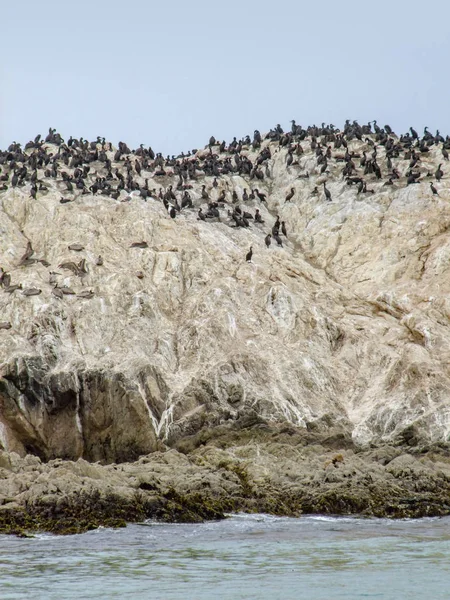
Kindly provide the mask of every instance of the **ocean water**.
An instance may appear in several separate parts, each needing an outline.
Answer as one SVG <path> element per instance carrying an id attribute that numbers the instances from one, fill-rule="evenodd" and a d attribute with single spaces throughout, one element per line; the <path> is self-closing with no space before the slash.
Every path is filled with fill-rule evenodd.
<path id="1" fill-rule="evenodd" d="M 147 523 L 116 530 L 103 529 L 66 537 L 39 535 L 29 540 L 0 535 L 0 600 L 127 599 L 196 599 L 278 599 L 333 600 L 376 599 L 381 600 L 450 599 L 450 518 L 390 521 L 383 519 L 372 519 L 307 516 L 298 519 L 278 518 L 265 515 L 234 515 L 224 521 L 191 525 Z"/>

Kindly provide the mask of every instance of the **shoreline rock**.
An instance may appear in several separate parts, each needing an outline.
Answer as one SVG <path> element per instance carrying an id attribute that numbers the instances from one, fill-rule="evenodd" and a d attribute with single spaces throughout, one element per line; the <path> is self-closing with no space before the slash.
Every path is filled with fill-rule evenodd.
<path id="1" fill-rule="evenodd" d="M 0 452 L 0 532 L 26 536 L 40 530 L 60 534 L 80 533 L 100 526 L 123 527 L 126 523 L 155 519 L 168 522 L 194 522 L 225 518 L 228 512 L 261 512 L 281 516 L 299 516 L 303 514 L 359 515 L 369 517 L 410 518 L 450 515 L 450 448 L 443 444 L 413 448 L 402 445 L 386 445 L 360 449 L 346 445 L 340 448 L 335 439 L 324 437 L 315 443 L 302 432 L 287 425 L 283 427 L 225 432 L 213 431 L 207 442 L 198 435 L 187 451 L 186 440 L 180 442 L 180 449 L 169 449 L 140 457 L 136 462 L 104 465 L 80 459 L 76 462 L 57 459 L 44 463 L 34 456 L 21 457 L 15 453 Z"/>

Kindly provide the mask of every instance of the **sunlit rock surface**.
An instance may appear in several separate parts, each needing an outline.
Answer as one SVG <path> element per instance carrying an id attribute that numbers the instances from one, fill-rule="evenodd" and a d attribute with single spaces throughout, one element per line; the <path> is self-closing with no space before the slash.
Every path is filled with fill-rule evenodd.
<path id="1" fill-rule="evenodd" d="M 450 431 L 450 236 L 450 198 L 448 174 L 437 184 L 439 196 L 432 196 L 426 176 L 420 184 L 408 186 L 404 177 L 392 186 L 367 176 L 370 193 L 360 194 L 341 177 L 342 163 L 332 158 L 327 174 L 321 175 L 307 141 L 298 163 L 286 168 L 286 150 L 271 142 L 270 177 L 260 181 L 230 175 L 219 177 L 219 187 L 213 189 L 211 176 L 190 182 L 194 207 L 171 220 L 161 200 L 123 193 L 117 201 L 100 195 L 77 195 L 74 203 L 60 204 L 65 188 L 60 180 L 44 180 L 51 190 L 31 199 L 28 186 L 0 192 L 0 266 L 11 275 L 11 283 L 43 290 L 33 297 L 0 289 L 0 321 L 10 323 L 12 328 L 0 330 L 0 448 L 23 454 L 107 462 L 131 460 L 209 427 L 251 419 L 269 423 L 288 422 L 300 428 L 323 431 L 338 426 L 361 445 L 396 440 L 446 441 Z M 227 215 L 232 193 L 253 187 L 267 194 L 267 207 L 257 199 L 239 205 L 253 214 L 258 207 L 266 224 L 235 229 Z M 200 193 L 203 182 L 213 200 L 225 189 L 229 205 L 221 213 L 221 223 L 197 220 L 197 208 L 206 205 Z M 278 216 L 286 223 L 288 239 L 267 249 L 263 240 Z M 421 161 L 421 171 L 433 173 L 442 157 L 435 147 Z M 44 258 L 51 266 L 39 262 L 18 266 L 29 240 L 37 258 Z M 138 182 L 150 177 L 149 188 L 176 185 L 176 177 L 155 178 L 143 172 Z M 76 275 L 58 265 L 85 258 L 88 272 Z M 48 273 L 56 272 L 57 285 L 70 287 L 76 294 L 56 298 Z M 348 147 L 358 153 L 371 148 L 355 139 Z M 90 175 L 104 175 L 102 163 L 93 163 Z M 395 162 L 402 174 L 409 168 L 406 159 Z M 332 202 L 325 201 L 322 181 L 331 192 Z M 285 204 L 285 195 L 294 186 L 295 198 Z M 147 241 L 148 248 L 130 248 L 133 242 Z M 67 249 L 74 242 L 85 246 L 81 252 Z M 254 246 L 252 262 L 244 261 L 250 245 Z M 258 155 L 249 148 L 242 151 L 254 160 Z M 76 295 L 92 289 L 92 299 Z"/>

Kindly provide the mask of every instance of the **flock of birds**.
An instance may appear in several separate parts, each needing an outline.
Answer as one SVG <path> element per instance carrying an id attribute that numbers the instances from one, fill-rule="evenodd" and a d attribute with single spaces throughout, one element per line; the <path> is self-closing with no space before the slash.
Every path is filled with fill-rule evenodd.
<path id="1" fill-rule="evenodd" d="M 427 179 L 432 195 L 440 194 L 436 185 L 444 175 L 442 164 L 449 159 L 450 137 L 445 138 L 437 131 L 434 136 L 425 128 L 422 137 L 411 127 L 408 133 L 397 136 L 389 125 L 380 128 L 375 120 L 365 125 L 347 121 L 341 131 L 333 125 L 311 126 L 304 128 L 293 120 L 289 131 L 284 131 L 279 124 L 264 136 L 256 129 L 253 134 L 227 144 L 211 137 L 205 149 L 165 157 L 142 144 L 134 151 L 121 141 L 116 149 L 101 136 L 92 142 L 71 137 L 66 141 L 51 127 L 45 139 L 39 135 L 23 147 L 14 141 L 5 151 L 0 151 L 0 195 L 11 190 L 18 190 L 34 199 L 59 191 L 61 204 L 71 203 L 85 195 L 104 196 L 116 201 L 126 202 L 137 196 L 143 200 L 164 203 L 169 218 L 176 219 L 181 212 L 197 211 L 197 218 L 204 222 L 223 221 L 234 228 L 249 228 L 253 224 L 263 231 L 265 246 L 269 249 L 273 239 L 280 248 L 287 235 L 286 223 L 278 216 L 268 233 L 259 207 L 252 213 L 248 207 L 258 203 L 267 207 L 267 194 L 259 190 L 265 181 L 272 179 L 273 158 L 281 153 L 285 167 L 293 183 L 285 195 L 285 203 L 294 202 L 301 186 L 309 185 L 311 196 L 327 202 L 334 201 L 326 182 L 333 177 L 344 185 L 354 186 L 357 195 L 375 193 L 367 186 L 406 186 L 418 184 Z M 13 284 L 9 273 L 0 266 L 0 285 L 7 294 L 21 289 L 24 296 L 40 295 L 40 288 L 23 288 L 20 283 Z M 49 271 L 49 283 L 53 285 L 52 294 L 59 299 L 76 293 L 71 287 L 58 285 L 57 272 Z M 84 258 L 78 262 L 71 260 L 63 262 L 57 267 L 82 277 L 89 271 Z M 17 266 L 26 267 L 38 262 L 50 268 L 46 259 L 35 257 L 32 245 L 30 241 Z M 424 160 L 433 148 L 442 154 L 442 161 L 433 172 L 424 166 Z M 228 176 L 238 175 L 248 184 L 239 197 L 237 189 L 230 189 Z M 314 159 L 314 167 L 306 172 L 302 158 Z M 84 290 L 76 296 L 87 299 L 94 297 L 93 290 Z M 80 252 L 85 248 L 78 243 L 68 246 L 69 251 Z M 148 248 L 146 241 L 136 241 L 131 247 Z M 252 261 L 253 249 L 252 245 L 244 258 Z M 10 323 L 0 321 L 0 329 L 9 329 Z M 104 261 L 99 255 L 95 264 L 100 267 Z"/>

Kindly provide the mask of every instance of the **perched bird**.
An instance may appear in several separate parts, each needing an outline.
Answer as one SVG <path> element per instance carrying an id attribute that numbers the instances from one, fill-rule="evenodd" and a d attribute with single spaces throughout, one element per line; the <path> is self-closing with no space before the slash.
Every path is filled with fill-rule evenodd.
<path id="1" fill-rule="evenodd" d="M 19 266 L 25 264 L 30 257 L 34 254 L 34 249 L 33 251 L 32 245 L 30 241 L 28 241 L 27 244 L 26 250 L 24 254 L 21 258 L 19 262 Z"/>
<path id="2" fill-rule="evenodd" d="M 208 200 L 209 199 L 209 195 L 206 190 L 206 185 L 202 185 L 202 189 L 201 194 L 202 199 Z"/>
<path id="3" fill-rule="evenodd" d="M 11 286 L 11 276 L 9 273 L 5 272 L 4 272 L 2 276 L 2 278 L 1 282 L 5 289 Z"/>
<path id="4" fill-rule="evenodd" d="M 439 195 L 437 190 L 433 184 L 434 183 L 430 182 L 430 187 L 433 194 L 434 195 Z"/>
<path id="5" fill-rule="evenodd" d="M 77 297 L 86 299 L 90 299 L 94 297 L 94 292 L 91 290 L 85 290 L 77 294 Z"/>
<path id="6" fill-rule="evenodd" d="M 324 192 L 325 196 L 328 201 L 332 201 L 331 193 L 330 192 L 327 188 L 325 182 L 323 182 Z"/>
<path id="7" fill-rule="evenodd" d="M 290 192 L 286 195 L 285 200 L 285 202 L 290 202 L 293 197 L 295 194 L 295 189 L 293 188 L 291 188 Z"/>
<path id="8" fill-rule="evenodd" d="M 61 292 L 65 295 L 75 295 L 75 291 L 71 288 L 67 286 L 63 286 L 59 288 Z"/>
<path id="9" fill-rule="evenodd" d="M 22 294 L 26 296 L 30 296 L 37 295 L 41 294 L 42 290 L 37 288 L 33 288 L 33 287 L 31 288 L 27 288 L 23 290 Z"/>
<path id="10" fill-rule="evenodd" d="M 52 294 L 56 297 L 60 299 L 63 299 L 64 295 L 62 290 L 56 285 L 52 290 Z"/>
<path id="11" fill-rule="evenodd" d="M 271 235 L 270 233 L 266 235 L 265 240 L 266 247 L 269 248 L 271 244 Z"/>
<path id="12" fill-rule="evenodd" d="M 246 260 L 247 262 L 251 262 L 253 252 L 252 250 L 252 246 L 250 246 L 250 248 L 246 255 Z"/>
<path id="13" fill-rule="evenodd" d="M 263 220 L 259 211 L 259 209 L 256 209 L 254 218 L 255 222 L 257 222 L 261 224 L 264 224 L 264 220 Z"/>
<path id="14" fill-rule="evenodd" d="M 79 275 L 79 269 L 75 262 L 70 261 L 66 261 L 58 265 L 58 267 L 63 269 L 70 270 L 76 275 Z"/>
<path id="15" fill-rule="evenodd" d="M 275 235 L 279 231 L 281 223 L 280 222 L 280 217 L 277 215 L 276 221 L 273 226 L 272 229 L 272 235 Z"/>
<path id="16" fill-rule="evenodd" d="M 278 246 L 282 247 L 283 245 L 282 241 L 277 231 L 273 236 L 275 240 L 276 241 Z"/>

